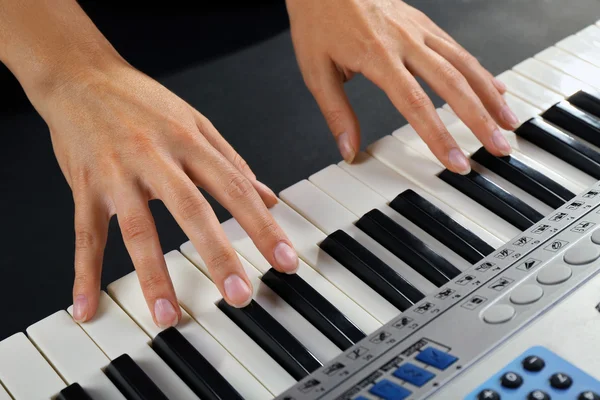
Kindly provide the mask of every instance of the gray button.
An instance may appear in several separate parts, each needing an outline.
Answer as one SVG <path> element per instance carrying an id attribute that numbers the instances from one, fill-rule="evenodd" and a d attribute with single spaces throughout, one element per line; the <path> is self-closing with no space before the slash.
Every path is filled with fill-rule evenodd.
<path id="1" fill-rule="evenodd" d="M 590 243 L 586 243 L 582 244 L 579 244 L 569 249 L 564 255 L 564 261 L 569 264 L 574 265 L 582 265 L 590 263 L 600 258 L 600 248 Z M 600 240 L 600 236 L 598 236 L 597 240 Z"/>
<path id="2" fill-rule="evenodd" d="M 518 287 L 512 291 L 510 298 L 511 302 L 515 304 L 524 305 L 533 303 L 539 300 L 543 295 L 543 290 L 540 286 L 533 284 L 523 284 Z"/>
<path id="3" fill-rule="evenodd" d="M 592 234 L 591 237 L 591 241 L 596 244 L 600 244 L 600 229 L 596 229 Z"/>
<path id="4" fill-rule="evenodd" d="M 539 283 L 547 285 L 552 285 L 561 283 L 567 280 L 572 276 L 572 272 L 571 268 L 565 265 L 561 264 L 556 264 L 554 265 L 550 265 L 542 269 L 538 274 L 537 279 Z"/>
<path id="5" fill-rule="evenodd" d="M 503 304 L 499 304 L 489 307 L 483 314 L 484 321 L 491 324 L 497 324 L 506 322 L 510 320 L 515 315 L 515 310 L 512 306 Z"/>

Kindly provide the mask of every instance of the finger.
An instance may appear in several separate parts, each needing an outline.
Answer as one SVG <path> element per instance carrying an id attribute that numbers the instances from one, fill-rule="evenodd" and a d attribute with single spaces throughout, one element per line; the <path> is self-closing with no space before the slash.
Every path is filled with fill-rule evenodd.
<path id="1" fill-rule="evenodd" d="M 494 119 L 499 124 L 505 129 L 511 130 L 518 127 L 518 119 L 507 104 L 498 86 L 502 86 L 500 81 L 496 81 L 487 70 L 483 68 L 476 58 L 466 51 L 455 46 L 436 36 L 426 38 L 426 44 L 453 65 L 467 80 L 472 89 L 481 100 L 486 108 Z"/>
<path id="2" fill-rule="evenodd" d="M 186 234 L 205 263 L 213 281 L 225 300 L 234 307 L 243 307 L 249 304 L 252 298 L 252 286 L 236 253 L 229 242 L 215 214 L 210 205 L 185 173 L 178 167 L 164 172 L 159 178 L 153 182 L 154 189 Z M 259 203 L 266 209 L 264 205 L 259 198 Z"/>
<path id="3" fill-rule="evenodd" d="M 157 326 L 163 329 L 176 325 L 181 318 L 181 312 L 168 271 L 152 215 L 149 208 L 147 198 L 140 189 L 136 188 L 133 184 L 122 184 L 113 195 L 113 199 L 124 242 L 133 262 L 147 305 Z"/>
<path id="4" fill-rule="evenodd" d="M 360 129 L 357 117 L 352 108 L 344 89 L 344 78 L 333 62 L 328 59 L 322 63 L 321 68 L 317 69 L 311 76 L 307 78 L 307 85 L 314 97 L 337 143 L 340 153 L 346 162 L 351 163 L 360 148 Z"/>
<path id="5" fill-rule="evenodd" d="M 420 76 L 446 101 L 457 115 L 477 137 L 489 152 L 497 156 L 504 156 L 510 154 L 511 149 L 509 144 L 504 137 L 497 125 L 471 87 L 464 76 L 450 63 L 446 59 L 427 47 L 421 47 L 407 59 L 407 65 L 411 70 L 418 71 Z"/>
<path id="6" fill-rule="evenodd" d="M 400 60 L 388 62 L 386 66 L 376 71 L 368 71 L 364 73 L 367 78 L 371 80 L 385 92 L 394 105 L 425 142 L 434 154 L 446 168 L 456 173 L 465 174 L 469 173 L 471 169 L 468 161 L 459 147 L 449 133 L 437 113 L 433 104 L 430 99 L 413 76 L 404 66 Z"/>
<path id="7" fill-rule="evenodd" d="M 222 154 L 251 182 L 267 207 L 271 207 L 278 203 L 278 198 L 270 188 L 263 183 L 257 180 L 256 176 L 247 163 L 231 145 L 227 142 L 210 121 L 196 110 L 192 108 L 192 112 L 195 118 L 196 124 L 200 131 L 214 148 Z"/>
<path id="8" fill-rule="evenodd" d="M 96 196 L 91 193 L 83 191 L 75 196 L 75 260 L 74 264 L 75 276 L 73 290 L 73 318 L 78 322 L 85 322 L 94 317 L 98 306 L 104 250 L 106 244 L 109 220 L 108 213 Z"/>
<path id="9" fill-rule="evenodd" d="M 298 258 L 290 240 L 276 222 L 248 180 L 219 153 L 208 144 L 199 141 L 194 155 L 184 160 L 187 172 L 194 181 L 200 182 L 200 186 L 210 193 L 215 199 L 227 209 L 249 235 L 259 250 L 275 269 L 281 272 L 294 273 L 298 267 Z"/>

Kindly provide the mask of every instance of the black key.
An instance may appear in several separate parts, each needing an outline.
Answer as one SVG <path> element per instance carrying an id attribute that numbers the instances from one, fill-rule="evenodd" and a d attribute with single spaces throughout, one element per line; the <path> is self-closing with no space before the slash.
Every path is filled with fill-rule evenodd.
<path id="1" fill-rule="evenodd" d="M 518 128 L 514 132 L 525 139 L 593 177 L 600 180 L 600 155 L 596 151 L 585 144 L 573 138 L 564 132 L 556 128 L 539 118 L 534 118 L 524 123 Z"/>
<path id="2" fill-rule="evenodd" d="M 322 366 L 319 360 L 311 353 L 292 335 L 272 317 L 258 304 L 254 300 L 247 306 L 240 309 L 231 306 L 223 299 L 218 303 L 218 307 L 264 350 L 291 375 L 299 381 Z"/>
<path id="3" fill-rule="evenodd" d="M 524 231 L 543 218 L 543 215 L 522 201 L 476 172 L 472 171 L 467 175 L 461 175 L 450 171 L 446 169 L 438 175 L 441 179 L 491 211 L 516 227 Z"/>
<path id="4" fill-rule="evenodd" d="M 537 356 L 527 356 L 522 362 L 523 368 L 528 371 L 533 372 L 538 372 L 542 370 L 545 366 L 545 361 L 541 358 Z"/>
<path id="5" fill-rule="evenodd" d="M 482 147 L 471 156 L 472 159 L 543 202 L 553 208 L 560 208 L 565 202 L 570 200 L 577 196 L 548 177 L 511 156 L 497 157 L 489 153 L 486 149 Z"/>
<path id="6" fill-rule="evenodd" d="M 562 101 L 544 112 L 541 116 L 545 119 L 560 127 L 574 135 L 584 139 L 597 146 L 600 146 L 600 120 L 592 115 L 578 109 L 570 104 L 566 101 Z"/>
<path id="7" fill-rule="evenodd" d="M 169 400 L 148 376 L 133 360 L 129 355 L 125 354 L 115 359 L 106 367 L 105 374 L 128 400 Z"/>
<path id="8" fill-rule="evenodd" d="M 209 400 L 243 400 L 243 398 L 228 382 L 185 338 L 176 328 L 171 327 L 163 331 L 154 338 L 153 343 L 153 349 L 187 385 L 199 398 Z"/>
<path id="9" fill-rule="evenodd" d="M 519 375 L 513 372 L 508 372 L 504 374 L 503 374 L 501 378 L 501 385 L 506 388 L 513 389 L 519 388 L 523 383 L 523 378 Z"/>
<path id="10" fill-rule="evenodd" d="M 571 377 L 563 373 L 554 373 L 550 378 L 550 384 L 553 388 L 558 389 L 564 390 L 570 388 L 573 383 L 573 381 Z"/>
<path id="11" fill-rule="evenodd" d="M 306 319 L 342 350 L 346 350 L 367 336 L 332 304 L 297 274 L 287 274 L 271 269 L 262 276 L 261 280 Z"/>
<path id="12" fill-rule="evenodd" d="M 460 274 L 461 272 L 444 258 L 439 255 L 423 242 L 380 211 L 376 209 L 366 214 L 356 222 L 356 226 L 367 234 L 388 250 L 406 263 L 435 285 L 439 287 Z"/>
<path id="13" fill-rule="evenodd" d="M 486 256 L 494 251 L 494 248 L 481 239 L 473 233 L 463 227 L 434 205 L 413 191 L 409 189 L 400 194 L 390 203 L 390 207 L 399 213 L 472 264 L 476 263 Z"/>
<path id="14" fill-rule="evenodd" d="M 404 311 L 420 300 L 425 296 L 395 271 L 350 236 L 341 230 L 337 230 L 328 236 L 320 245 L 322 249 L 383 297 L 401 311 Z"/>
<path id="15" fill-rule="evenodd" d="M 93 400 L 78 383 L 74 383 L 69 386 L 62 390 L 61 390 L 56 399 L 59 400 Z"/>
<path id="16" fill-rule="evenodd" d="M 581 90 L 574 94 L 567 99 L 570 103 L 583 110 L 595 116 L 600 118 L 600 92 L 595 91 L 591 90 Z"/>

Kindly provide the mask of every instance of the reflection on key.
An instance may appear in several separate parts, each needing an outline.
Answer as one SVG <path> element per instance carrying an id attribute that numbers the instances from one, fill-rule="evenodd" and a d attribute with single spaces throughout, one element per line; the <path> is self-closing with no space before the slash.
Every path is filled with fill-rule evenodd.
<path id="1" fill-rule="evenodd" d="M 576 108 L 565 101 L 563 101 L 547 110 L 542 115 L 543 118 L 551 122 L 555 125 L 574 135 L 578 136 L 596 146 L 600 146 L 600 121 L 599 119 Z"/>
<path id="2" fill-rule="evenodd" d="M 571 95 L 567 100 L 572 104 L 578 108 L 591 114 L 597 117 L 600 117 L 600 92 L 593 90 L 581 90 Z"/>
<path id="3" fill-rule="evenodd" d="M 166 396 L 134 361 L 129 355 L 125 354 L 111 361 L 104 372 L 115 385 L 128 399 L 151 400 L 169 400 Z"/>

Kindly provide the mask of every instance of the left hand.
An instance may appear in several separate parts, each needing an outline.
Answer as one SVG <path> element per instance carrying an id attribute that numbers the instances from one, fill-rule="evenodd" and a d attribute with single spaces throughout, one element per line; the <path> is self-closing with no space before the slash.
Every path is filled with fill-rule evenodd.
<path id="1" fill-rule="evenodd" d="M 457 144 L 441 121 L 432 102 L 414 77 L 419 76 L 438 93 L 492 154 L 502 156 L 510 153 L 510 146 L 498 128 L 514 129 L 519 122 L 504 100 L 505 85 L 498 81 L 470 54 L 423 13 L 399 0 L 286 0 L 291 24 L 292 37 L 300 68 L 307 86 L 315 98 L 338 144 L 341 154 L 347 162 L 351 162 L 360 148 L 359 124 L 342 86 L 357 73 L 361 73 L 381 88 L 427 144 L 435 156 L 451 171 L 464 174 L 470 172 L 470 165 Z"/>

